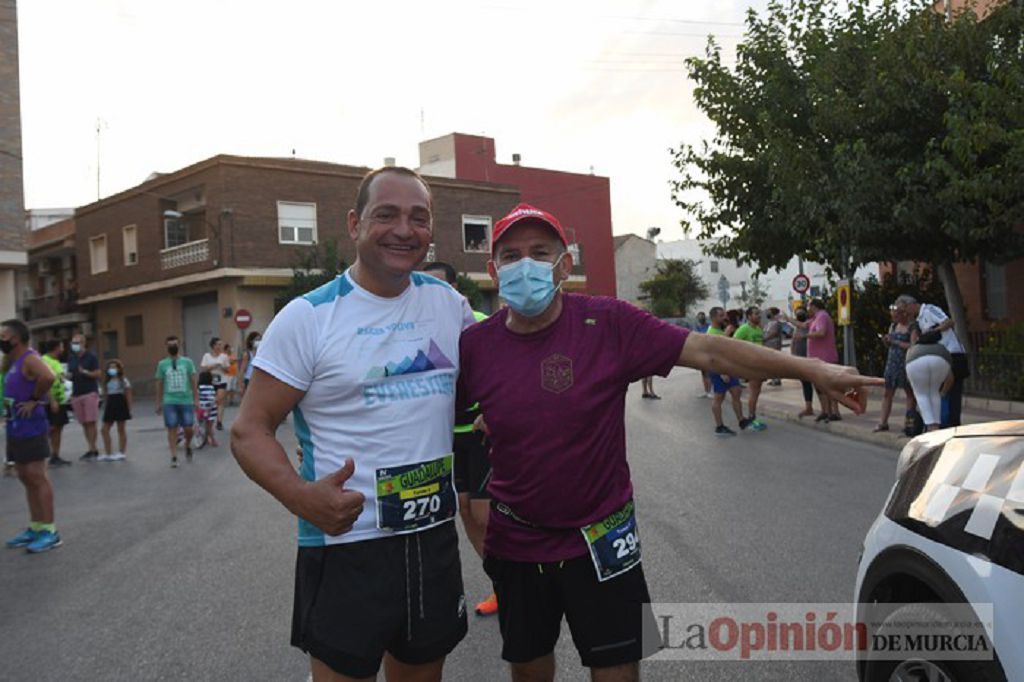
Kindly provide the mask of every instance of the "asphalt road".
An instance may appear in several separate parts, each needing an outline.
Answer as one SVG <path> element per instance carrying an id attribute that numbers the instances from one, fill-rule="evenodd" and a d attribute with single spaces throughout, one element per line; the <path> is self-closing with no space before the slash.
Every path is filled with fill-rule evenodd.
<path id="1" fill-rule="evenodd" d="M 131 424 L 128 462 L 80 464 L 76 456 L 85 450 L 80 428 L 73 423 L 66 432 L 64 452 L 76 465 L 52 472 L 64 546 L 40 557 L 0 549 L 0 678 L 12 680 L 306 680 L 309 672 L 304 655 L 288 646 L 295 524 L 285 511 L 244 477 L 225 448 L 201 450 L 194 464 L 169 470 L 161 424 L 144 404 Z M 644 547 L 644 568 L 654 601 L 691 603 L 766 602 L 844 602 L 851 599 L 860 543 L 892 484 L 896 452 L 771 420 L 769 430 L 721 440 L 712 434 L 708 401 L 697 398 L 697 374 L 680 370 L 667 380 L 655 380 L 663 401 L 641 401 L 638 386 L 631 388 L 627 411 L 629 449 Z M 642 667 L 645 680 L 854 680 L 852 663 L 715 663 L 649 662 Z M 454 680 L 507 679 L 495 620 L 471 618 L 470 634 L 449 659 L 445 677 Z M 10 537 L 24 526 L 23 490 L 14 478 L 0 479 L 0 531 Z M 471 604 L 490 591 L 478 561 L 464 541 L 463 552 L 467 597 Z M 558 647 L 559 680 L 587 680 L 566 630 Z M 294 441 L 287 426 L 280 431 L 286 445 Z"/>

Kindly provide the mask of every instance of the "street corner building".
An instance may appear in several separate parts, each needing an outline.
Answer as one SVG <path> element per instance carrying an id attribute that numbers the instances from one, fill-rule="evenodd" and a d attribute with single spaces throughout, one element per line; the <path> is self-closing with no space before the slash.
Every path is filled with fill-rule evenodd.
<path id="1" fill-rule="evenodd" d="M 73 216 L 34 238 L 29 271 L 39 298 L 26 311 L 38 339 L 67 336 L 72 328 L 85 332 L 99 358 L 120 358 L 139 392 L 148 393 L 165 336 L 176 333 L 182 340 L 184 353 L 198 363 L 215 335 L 241 350 L 244 332 L 234 322 L 239 309 L 250 313 L 248 330 L 263 331 L 283 304 L 282 293 L 291 284 L 295 270 L 320 244 L 335 241 L 339 257 L 350 265 L 356 257 L 345 220 L 367 168 L 301 159 L 218 155 L 172 173 L 154 174 L 138 186 L 76 209 Z M 426 259 L 446 261 L 480 286 L 486 312 L 498 309 L 497 290 L 487 273 L 493 224 L 522 200 L 558 208 L 566 197 L 543 197 L 569 189 L 577 194 L 578 205 L 571 215 L 578 264 L 566 286 L 569 290 L 615 295 L 608 178 L 495 163 L 492 139 L 455 134 L 421 144 L 421 170 L 434 196 L 434 235 Z M 462 149 L 468 139 L 474 145 L 489 143 L 490 165 L 480 166 L 479 156 Z M 469 155 L 477 165 L 463 168 L 462 158 Z"/>

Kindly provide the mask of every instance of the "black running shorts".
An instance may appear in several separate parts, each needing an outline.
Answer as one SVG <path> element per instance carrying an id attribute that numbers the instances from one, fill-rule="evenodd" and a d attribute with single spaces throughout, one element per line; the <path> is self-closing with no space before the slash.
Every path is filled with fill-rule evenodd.
<path id="1" fill-rule="evenodd" d="M 479 431 L 454 434 L 454 477 L 456 490 L 460 493 L 467 493 L 471 499 L 489 499 L 491 495 L 487 491 L 487 486 L 490 480 L 491 467 L 488 456 L 489 450 L 489 445 L 484 434 Z"/>
<path id="2" fill-rule="evenodd" d="M 503 641 L 502 658 L 512 663 L 525 663 L 544 656 L 553 651 L 559 637 L 562 617 L 566 619 L 583 666 L 601 668 L 636 662 L 656 652 L 660 645 L 642 564 L 604 582 L 599 582 L 589 554 L 560 562 L 539 564 L 508 561 L 486 556 L 483 568 L 492 580 L 499 607 L 499 623 Z M 644 621 L 648 624 L 648 641 L 644 641 Z"/>
<path id="3" fill-rule="evenodd" d="M 50 457 L 51 453 L 48 435 L 44 434 L 24 439 L 14 438 L 8 435 L 6 439 L 6 456 L 7 460 L 15 463 L 22 464 L 45 460 Z"/>
<path id="4" fill-rule="evenodd" d="M 468 632 L 457 535 L 454 523 L 450 522 L 419 532 L 348 544 L 298 548 L 291 643 L 340 674 L 355 678 L 371 677 L 379 671 L 385 650 L 402 663 L 413 665 L 431 663 L 449 654 Z"/>

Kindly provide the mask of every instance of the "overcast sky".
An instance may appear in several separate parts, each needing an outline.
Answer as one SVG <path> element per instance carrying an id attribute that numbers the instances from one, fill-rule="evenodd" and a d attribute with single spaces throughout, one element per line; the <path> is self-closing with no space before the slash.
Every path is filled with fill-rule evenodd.
<path id="1" fill-rule="evenodd" d="M 153 171 L 171 171 L 219 153 L 298 157 L 374 167 L 391 155 L 402 165 L 418 166 L 418 141 L 457 131 L 494 137 L 500 163 L 519 153 L 526 165 L 610 176 L 614 233 L 642 232 L 660 225 L 667 240 L 683 236 L 667 182 L 674 176 L 668 149 L 684 141 L 697 144 L 711 129 L 695 107 L 682 59 L 703 52 L 707 34 L 714 33 L 731 59 L 750 1 L 714 0 L 705 3 L 652 0 L 521 0 L 405 2 L 157 0 L 22 0 L 18 3 L 26 206 L 30 208 L 77 206 L 97 199 L 97 119 L 101 122 L 99 153 L 102 197 L 136 185 Z"/>

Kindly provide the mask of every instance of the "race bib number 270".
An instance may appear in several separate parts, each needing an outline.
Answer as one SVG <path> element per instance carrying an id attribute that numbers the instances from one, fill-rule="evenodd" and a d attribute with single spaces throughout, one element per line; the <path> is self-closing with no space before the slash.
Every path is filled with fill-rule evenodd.
<path id="1" fill-rule="evenodd" d="M 380 529 L 398 532 L 415 530 L 435 525 L 454 517 L 457 512 L 457 497 L 453 482 L 453 455 L 449 454 L 437 459 L 411 464 L 376 469 L 377 524 Z"/>

